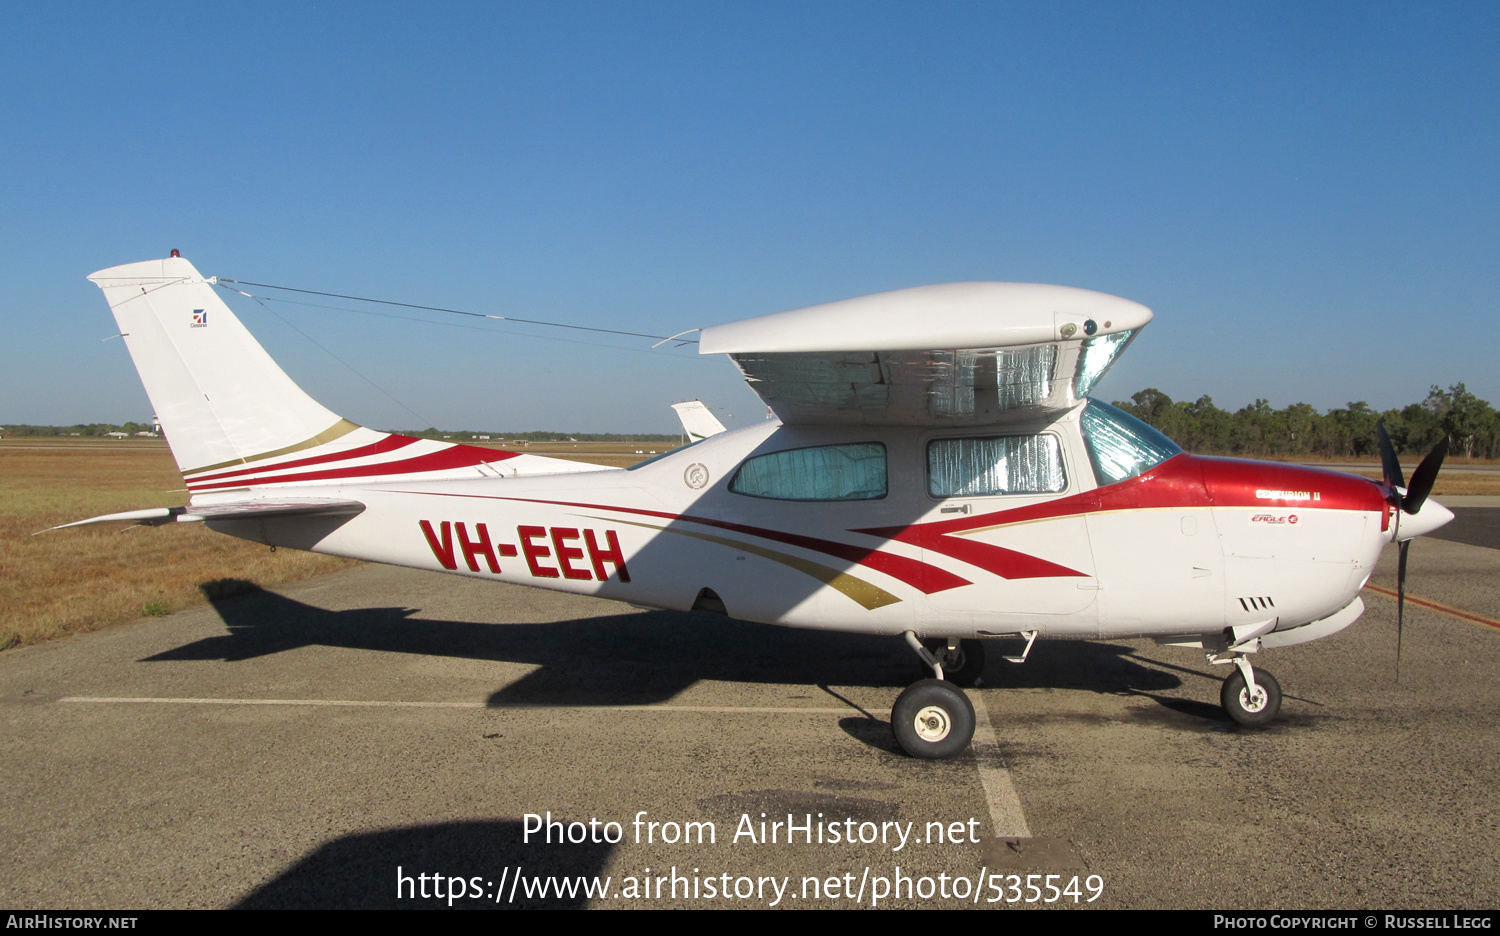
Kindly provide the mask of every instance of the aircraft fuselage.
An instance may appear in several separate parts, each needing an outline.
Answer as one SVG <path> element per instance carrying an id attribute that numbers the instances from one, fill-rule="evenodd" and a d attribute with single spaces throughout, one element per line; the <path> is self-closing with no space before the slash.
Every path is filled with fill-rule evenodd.
<path id="1" fill-rule="evenodd" d="M 215 529 L 261 542 L 602 597 L 665 609 L 720 608 L 735 618 L 799 627 L 950 638 L 1037 632 L 1043 637 L 1101 638 L 1220 634 L 1230 627 L 1270 623 L 1280 632 L 1326 618 L 1351 604 L 1392 535 L 1392 511 L 1379 484 L 1357 476 L 1286 464 L 1174 454 L 1131 477 L 1100 484 L 1099 453 L 1086 440 L 1080 407 L 1058 420 L 984 428 L 816 427 L 768 423 L 718 435 L 629 470 L 454 481 L 355 483 L 318 493 L 357 498 L 367 509 L 354 518 L 209 521 Z M 849 490 L 802 490 L 796 475 L 814 462 L 827 475 L 829 457 L 851 460 Z M 1040 491 L 992 493 L 1015 479 Z M 975 453 L 1000 463 L 975 469 Z M 306 493 L 290 485 L 264 495 Z"/>

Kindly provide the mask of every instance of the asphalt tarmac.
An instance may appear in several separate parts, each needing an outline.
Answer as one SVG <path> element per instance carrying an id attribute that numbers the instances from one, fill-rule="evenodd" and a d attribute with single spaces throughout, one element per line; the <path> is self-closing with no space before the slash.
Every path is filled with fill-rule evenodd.
<path id="1" fill-rule="evenodd" d="M 1500 549 L 1500 506 L 1488 507 L 1465 507 L 1452 509 L 1455 515 L 1453 520 L 1432 534 L 1435 538 L 1493 549 Z"/>
<path id="2" fill-rule="evenodd" d="M 15 909 L 448 906 L 460 907 L 613 906 L 1032 906 L 1249 909 L 1481 909 L 1500 905 L 1500 816 L 1495 805 L 1500 628 L 1408 603 L 1398 685 L 1396 602 L 1370 590 L 1363 619 L 1326 640 L 1260 655 L 1287 694 L 1280 718 L 1262 730 L 1236 728 L 1217 705 L 1224 667 L 1209 667 L 1198 652 L 1143 642 L 1041 642 L 1023 666 L 991 658 L 984 687 L 969 693 L 994 734 L 952 762 L 918 762 L 897 751 L 886 719 L 898 691 L 922 674 L 901 641 L 795 631 L 371 565 L 271 593 L 252 588 L 204 608 L 0 655 L 0 904 Z M 1411 548 L 1410 594 L 1488 620 L 1500 620 L 1500 550 L 1427 538 Z M 537 890 L 548 876 L 610 880 L 604 897 Z M 562 823 L 551 845 L 526 832 L 548 814 Z M 1394 587 L 1394 550 L 1372 584 Z"/>

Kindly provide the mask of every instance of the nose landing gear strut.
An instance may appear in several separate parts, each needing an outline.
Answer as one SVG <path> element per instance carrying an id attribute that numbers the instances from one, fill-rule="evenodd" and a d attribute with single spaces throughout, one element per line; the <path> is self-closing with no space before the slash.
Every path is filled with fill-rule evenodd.
<path id="1" fill-rule="evenodd" d="M 1241 653 L 1235 653 L 1224 658 L 1216 659 L 1210 654 L 1209 661 L 1214 664 L 1234 664 L 1238 670 L 1226 679 L 1221 690 L 1221 704 L 1230 718 L 1243 726 L 1257 726 L 1267 724 L 1279 713 L 1282 699 L 1281 689 L 1276 679 L 1264 669 L 1253 670 L 1247 658 Z"/>

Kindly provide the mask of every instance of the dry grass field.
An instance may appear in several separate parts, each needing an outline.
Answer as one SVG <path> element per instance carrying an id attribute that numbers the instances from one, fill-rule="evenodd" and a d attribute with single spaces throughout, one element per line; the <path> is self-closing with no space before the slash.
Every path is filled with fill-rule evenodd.
<path id="1" fill-rule="evenodd" d="M 17 438 L 0 441 L 0 649 L 88 631 L 147 615 L 161 615 L 204 601 L 204 584 L 231 577 L 271 587 L 353 565 L 353 561 L 290 550 L 271 551 L 265 547 L 213 533 L 200 524 L 174 524 L 161 527 L 95 527 L 31 535 L 52 526 L 110 512 L 184 504 L 188 498 L 165 442 L 142 440 L 111 441 Z M 563 443 L 490 447 L 625 467 L 673 447 L 663 443 Z M 1443 471 L 1434 494 L 1500 494 L 1500 471 Z M 1347 469 L 1378 478 L 1380 465 L 1373 461 Z M 1449 464 L 1460 469 L 1468 463 L 1454 458 Z"/>
<path id="2" fill-rule="evenodd" d="M 180 476 L 164 442 L 9 439 L 0 442 L 0 647 L 52 639 L 150 615 L 165 614 L 203 601 L 201 584 L 231 577 L 268 585 L 290 582 L 355 564 L 350 561 L 291 550 L 276 550 L 210 532 L 201 524 L 173 524 L 160 527 L 93 527 L 31 535 L 49 527 L 110 512 L 187 503 Z"/>
<path id="3" fill-rule="evenodd" d="M 1490 496 L 1500 495 L 1500 472 L 1475 472 L 1471 473 L 1441 472 L 1432 492 L 1434 497 L 1479 495 Z M 1373 470 L 1357 469 L 1352 472 L 1378 480 L 1382 475 L 1378 467 Z"/>
<path id="4" fill-rule="evenodd" d="M 159 615 L 204 602 L 203 585 L 232 577 L 271 587 L 354 565 L 354 561 L 291 550 L 276 550 L 218 534 L 199 524 L 173 524 L 157 527 L 112 525 L 34 534 L 56 525 L 112 512 L 185 504 L 188 496 L 166 444 L 156 440 L 104 440 L 24 437 L 0 440 L 0 649 L 80 633 L 149 615 Z M 534 443 L 528 447 L 500 445 L 490 447 L 624 467 L 672 447 L 661 443 Z"/>
<path id="5" fill-rule="evenodd" d="M 1449 455 L 1431 493 L 1434 497 L 1472 495 L 1493 496 L 1500 495 L 1500 469 L 1500 465 L 1497 461 Z M 1382 468 L 1378 457 L 1363 458 L 1344 458 L 1328 461 L 1326 466 L 1332 469 L 1357 474 L 1377 480 L 1382 477 Z M 1409 480 L 1419 460 L 1406 456 L 1403 460 L 1403 471 Z M 1318 459 L 1278 459 L 1279 460 L 1315 466 L 1323 464 Z"/>

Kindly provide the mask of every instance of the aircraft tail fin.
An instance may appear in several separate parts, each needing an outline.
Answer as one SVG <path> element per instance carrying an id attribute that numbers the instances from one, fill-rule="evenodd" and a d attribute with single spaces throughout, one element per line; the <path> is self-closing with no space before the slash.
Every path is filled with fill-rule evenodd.
<path id="1" fill-rule="evenodd" d="M 87 277 L 102 289 L 183 474 L 240 463 L 255 457 L 331 441 L 360 428 L 315 402 L 282 371 L 222 301 L 212 285 L 185 259 L 176 257 L 112 267 Z"/>
<path id="2" fill-rule="evenodd" d="M 189 490 L 195 493 L 243 491 L 262 487 L 415 478 L 510 477 L 516 475 L 596 470 L 601 466 L 391 434 L 361 427 L 328 410 L 309 396 L 277 365 L 217 294 L 213 279 L 204 279 L 186 258 L 174 257 L 107 268 L 87 277 L 103 290 Z"/>
<path id="3" fill-rule="evenodd" d="M 678 416 L 690 441 L 697 441 L 724 432 L 726 428 L 701 401 L 695 400 L 676 404 L 672 407 Z"/>

